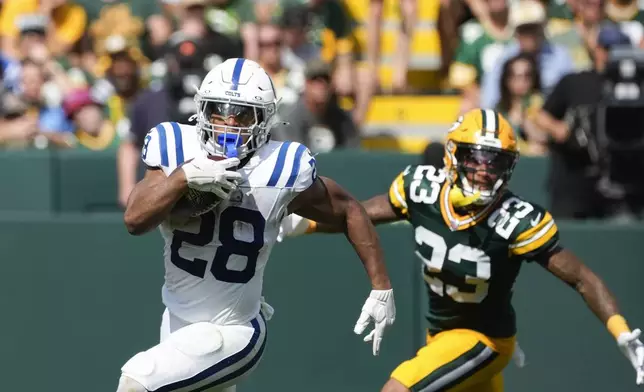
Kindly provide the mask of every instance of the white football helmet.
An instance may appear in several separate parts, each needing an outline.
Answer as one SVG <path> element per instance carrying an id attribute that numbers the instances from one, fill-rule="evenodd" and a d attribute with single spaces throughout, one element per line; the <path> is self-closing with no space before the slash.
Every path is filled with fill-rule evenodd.
<path id="1" fill-rule="evenodd" d="M 218 65 L 207 74 L 195 96 L 197 107 L 197 126 L 202 145 L 209 154 L 242 159 L 268 142 L 270 129 L 275 121 L 278 101 L 273 83 L 269 75 L 256 62 L 242 58 L 232 58 Z"/>

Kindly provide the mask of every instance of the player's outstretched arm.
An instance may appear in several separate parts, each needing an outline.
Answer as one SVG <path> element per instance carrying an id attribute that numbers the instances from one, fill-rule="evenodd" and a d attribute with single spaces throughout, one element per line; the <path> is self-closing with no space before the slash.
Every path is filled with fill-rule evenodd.
<path id="1" fill-rule="evenodd" d="M 369 218 L 374 225 L 383 224 L 401 220 L 400 216 L 396 214 L 390 202 L 387 194 L 382 194 L 376 196 L 361 203 L 365 210 Z M 329 233 L 335 233 L 342 232 L 342 227 L 332 225 L 323 223 L 318 223 L 310 220 L 311 231 Z"/>
<path id="2" fill-rule="evenodd" d="M 376 225 L 409 219 L 407 203 L 407 186 L 405 180 L 407 174 L 412 173 L 412 166 L 408 167 L 395 178 L 390 187 L 388 193 L 378 195 L 362 203 L 365 210 L 372 223 Z M 280 227 L 280 233 L 278 237 L 278 241 L 282 241 L 284 237 L 291 237 L 314 232 L 333 233 L 344 232 L 344 227 L 333 222 L 332 223 L 322 222 L 311 219 L 304 218 L 296 214 L 292 214 L 284 218 Z"/>
<path id="3" fill-rule="evenodd" d="M 124 217 L 125 224 L 129 233 L 133 235 L 141 235 L 157 227 L 168 215 L 176 203 L 188 190 L 188 183 L 185 174 L 183 170 L 175 170 L 170 176 L 166 176 L 161 169 L 148 169 L 143 180 L 136 185 L 129 197 Z"/>
<path id="4" fill-rule="evenodd" d="M 640 385 L 644 384 L 644 346 L 639 339 L 641 331 L 638 329 L 631 331 L 624 318 L 620 315 L 616 299 L 602 280 L 591 269 L 586 266 L 569 250 L 561 249 L 553 254 L 545 261 L 541 263 L 548 271 L 578 291 L 594 314 L 600 319 L 616 339 L 621 350 L 635 368 L 637 374 L 636 383 Z"/>
<path id="5" fill-rule="evenodd" d="M 384 263 L 384 258 L 377 233 L 370 219 L 362 205 L 336 182 L 320 175 L 310 187 L 298 195 L 289 205 L 289 212 L 296 214 L 324 225 L 340 232 L 344 232 L 363 263 L 371 280 L 374 289 L 390 289 L 391 287 Z"/>
<path id="6" fill-rule="evenodd" d="M 303 234 L 316 232 L 321 233 L 340 233 L 344 232 L 345 227 L 341 224 L 317 222 L 313 220 L 305 218 L 297 214 L 292 214 L 284 219 L 282 228 L 285 232 L 285 236 L 295 236 Z M 388 194 L 382 194 L 362 202 L 361 203 L 370 219 L 373 224 L 376 225 L 388 223 L 401 220 L 402 218 L 396 214 L 388 198 Z"/>
<path id="7" fill-rule="evenodd" d="M 294 213 L 317 222 L 341 229 L 344 233 L 360 258 L 371 281 L 373 290 L 362 309 L 361 315 L 354 330 L 358 334 L 362 333 L 373 318 L 376 328 L 365 337 L 365 341 L 373 341 L 373 354 L 377 355 L 384 328 L 395 321 L 395 309 L 390 281 L 385 267 L 383 253 L 378 236 L 368 214 L 360 203 L 334 181 L 324 177 L 317 177 L 309 187 L 297 195 L 289 205 L 289 212 Z"/>

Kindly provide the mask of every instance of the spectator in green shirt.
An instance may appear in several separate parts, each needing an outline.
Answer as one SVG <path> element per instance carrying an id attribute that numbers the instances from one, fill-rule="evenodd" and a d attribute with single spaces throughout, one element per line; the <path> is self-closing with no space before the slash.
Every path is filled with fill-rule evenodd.
<path id="1" fill-rule="evenodd" d="M 480 22 L 476 20 L 469 21 L 462 25 L 460 31 L 460 43 L 457 49 L 454 61 L 451 65 L 449 71 L 449 80 L 452 87 L 462 91 L 462 105 L 461 110 L 465 112 L 479 105 L 479 87 L 482 75 L 491 69 L 503 51 L 506 44 L 512 38 L 513 30 L 509 23 L 509 11 L 507 2 L 503 0 L 487 0 L 489 16 L 489 22 Z"/>
<path id="2" fill-rule="evenodd" d="M 349 96 L 356 92 L 356 108 L 354 112 L 354 121 L 358 112 L 358 123 L 366 112 L 368 104 L 364 91 L 355 88 L 355 65 L 353 59 L 354 42 L 353 33 L 353 20 L 342 3 L 338 0 L 280 0 L 274 11 L 273 18 L 280 21 L 284 14 L 296 10 L 306 18 L 308 22 L 306 29 L 306 47 L 310 44 L 317 49 L 318 57 L 328 63 L 333 63 L 333 83 L 335 91 L 339 96 Z M 295 53 L 299 48 L 291 48 Z"/>
<path id="3" fill-rule="evenodd" d="M 201 3 L 209 5 L 206 12 L 206 18 L 213 30 L 239 40 L 243 43 L 245 58 L 257 61 L 258 57 L 258 33 L 253 0 L 213 0 L 209 1 L 201 0 L 181 0 L 184 2 L 197 3 Z"/>
<path id="4" fill-rule="evenodd" d="M 141 46 L 147 56 L 154 60 L 158 56 L 154 49 L 163 45 L 170 35 L 172 31 L 172 26 L 170 20 L 163 15 L 161 5 L 165 6 L 167 1 L 174 1 L 172 0 L 78 0 L 74 2 L 84 7 L 87 14 L 88 20 L 91 23 L 99 19 L 101 11 L 104 7 L 122 4 L 128 8 L 132 16 L 138 18 L 145 23 L 145 33 L 141 38 Z"/>
<path id="5" fill-rule="evenodd" d="M 319 49 L 322 60 L 330 62 L 339 57 L 345 55 L 351 55 L 354 46 L 353 37 L 353 20 L 344 7 L 338 0 L 281 0 L 275 8 L 273 16 L 275 20 L 280 20 L 285 10 L 296 8 L 305 8 L 307 12 L 308 22 L 307 36 L 309 41 L 316 45 Z"/>
<path id="6" fill-rule="evenodd" d="M 556 19 L 560 19 L 568 21 L 574 20 L 576 12 L 574 10 L 576 7 L 577 0 L 553 0 L 548 3 L 547 12 L 548 18 L 551 20 Z"/>
<path id="7" fill-rule="evenodd" d="M 578 10 L 575 20 L 565 21 L 558 19 L 549 21 L 547 25 L 547 32 L 550 42 L 564 46 L 568 51 L 571 56 L 576 71 L 580 71 L 592 68 L 592 60 L 590 56 L 594 49 L 596 38 L 600 25 L 605 18 L 602 0 L 578 0 Z"/>
<path id="8" fill-rule="evenodd" d="M 127 131 L 129 123 L 127 119 L 121 118 L 115 123 L 112 121 L 118 113 L 111 112 L 112 106 L 100 101 L 97 97 L 93 97 L 89 89 L 76 89 L 67 94 L 63 102 L 63 107 L 67 116 L 73 123 L 75 127 L 74 136 L 78 147 L 94 150 L 117 149 L 119 142 L 119 131 L 118 127 L 124 128 L 121 132 Z"/>
<path id="9" fill-rule="evenodd" d="M 644 37 L 644 25 L 636 19 L 630 20 L 616 21 L 607 14 L 607 10 L 615 8 L 608 7 L 613 3 L 607 3 L 603 0 L 576 0 L 578 9 L 574 20 L 553 19 L 548 22 L 547 31 L 550 41 L 563 46 L 567 48 L 573 60 L 576 72 L 592 68 L 592 59 L 590 53 L 594 53 L 598 34 L 601 25 L 606 24 L 616 23 L 621 31 L 628 36 L 634 46 L 642 45 Z M 638 17 L 639 12 L 630 16 L 634 18 Z"/>

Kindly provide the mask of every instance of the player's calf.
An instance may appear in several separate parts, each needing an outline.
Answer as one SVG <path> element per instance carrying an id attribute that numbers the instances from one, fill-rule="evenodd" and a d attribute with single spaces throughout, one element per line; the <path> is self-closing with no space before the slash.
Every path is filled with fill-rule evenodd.
<path id="1" fill-rule="evenodd" d="M 403 384 L 396 380 L 392 378 L 385 384 L 381 391 L 382 392 L 409 392 L 409 389 L 403 385 Z"/>
<path id="2" fill-rule="evenodd" d="M 116 392 L 147 392 L 148 390 L 142 385 L 136 381 L 124 375 L 121 375 L 118 387 Z"/>

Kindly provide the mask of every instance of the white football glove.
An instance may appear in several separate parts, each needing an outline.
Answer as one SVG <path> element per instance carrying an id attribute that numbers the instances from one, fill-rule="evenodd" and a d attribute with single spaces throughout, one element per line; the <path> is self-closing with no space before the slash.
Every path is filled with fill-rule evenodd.
<path id="1" fill-rule="evenodd" d="M 236 182 L 241 180 L 242 176 L 239 172 L 227 169 L 238 166 L 241 161 L 237 158 L 230 158 L 218 161 L 212 160 L 204 156 L 199 156 L 188 162 L 181 167 L 185 174 L 189 187 L 196 190 L 214 193 L 223 199 L 227 199 L 232 191 L 237 188 Z"/>
<path id="2" fill-rule="evenodd" d="M 354 328 L 354 332 L 359 335 L 362 334 L 373 318 L 374 324 L 374 328 L 364 339 L 365 342 L 373 341 L 373 356 L 378 355 L 380 345 L 385 328 L 393 324 L 395 320 L 396 311 L 394 302 L 393 289 L 387 290 L 372 290 L 363 307 L 359 318 Z"/>
<path id="3" fill-rule="evenodd" d="M 625 332 L 619 335 L 617 341 L 619 348 L 631 363 L 636 372 L 636 384 L 640 385 L 644 384 L 644 344 L 638 339 L 641 333 L 641 329 L 636 329 L 630 332 Z"/>
<path id="4" fill-rule="evenodd" d="M 277 239 L 278 242 L 282 242 L 285 237 L 292 237 L 301 235 L 305 234 L 309 226 L 309 219 L 300 216 L 295 214 L 290 214 L 283 219 L 280 225 L 278 234 Z"/>

